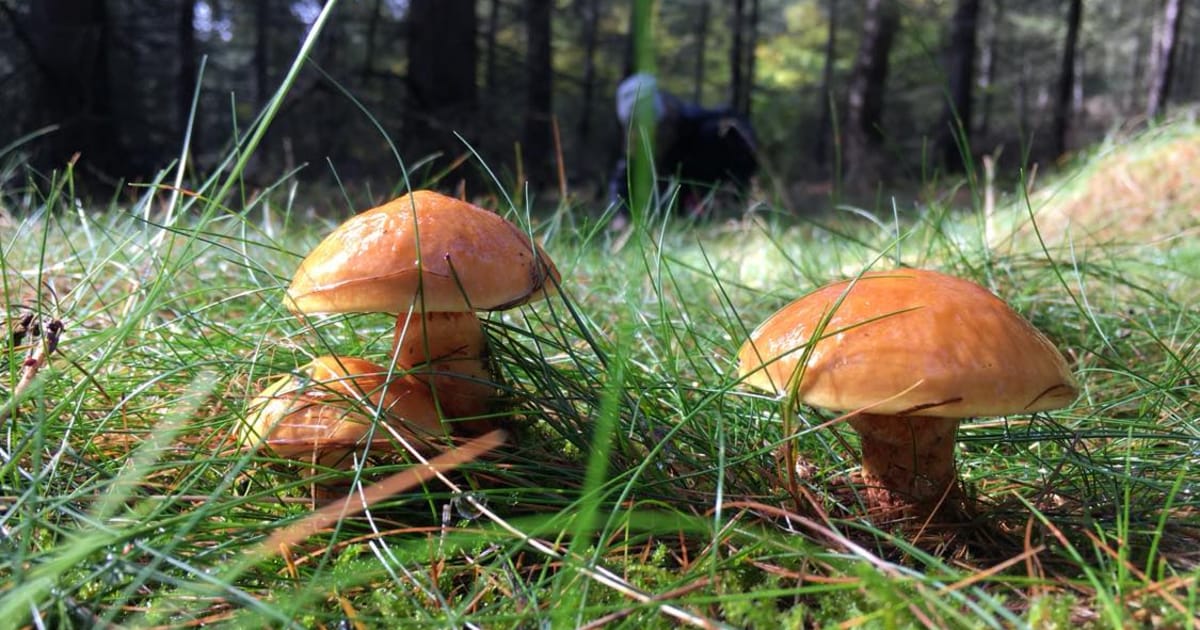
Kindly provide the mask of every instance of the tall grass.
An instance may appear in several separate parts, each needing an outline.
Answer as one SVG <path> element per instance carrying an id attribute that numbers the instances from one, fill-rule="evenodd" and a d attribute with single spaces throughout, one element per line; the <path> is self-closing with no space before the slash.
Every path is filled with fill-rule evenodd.
<path id="1" fill-rule="evenodd" d="M 416 488 L 386 497 L 286 548 L 261 550 L 269 534 L 303 521 L 316 507 L 310 489 L 319 482 L 351 495 L 387 476 L 420 467 L 398 451 L 357 458 L 351 469 L 310 469 L 238 446 L 233 435 L 254 392 L 313 357 L 334 352 L 386 362 L 393 319 L 381 314 L 296 320 L 281 305 L 282 292 L 301 257 L 343 216 L 333 211 L 311 217 L 293 189 L 303 170 L 249 195 L 226 196 L 240 180 L 245 153 L 233 152 L 227 170 L 172 197 L 160 178 L 104 203 L 76 197 L 71 169 L 3 192 L 0 286 L 6 308 L 0 442 L 0 625 L 51 627 L 233 625 L 324 627 L 667 626 L 677 623 L 772 627 L 806 625 L 959 627 L 1193 625 L 1196 615 L 1200 477 L 1194 471 L 1200 411 L 1200 276 L 1195 236 L 1165 241 L 1131 233 L 1118 244 L 1048 240 L 1031 227 L 1053 203 L 1018 190 L 1000 196 L 1000 238 L 989 241 L 982 210 L 942 202 L 791 217 L 765 202 L 716 223 L 691 224 L 653 207 L 623 241 L 592 223 L 587 205 L 567 203 L 548 215 L 523 200 L 494 206 L 540 239 L 563 273 L 559 296 L 486 319 L 504 402 L 497 413 L 511 433 L 507 445 Z M 978 520 L 924 531 L 905 522 L 871 523 L 855 489 L 856 437 L 815 410 L 799 408 L 788 426 L 779 400 L 743 390 L 735 376 L 735 351 L 757 322 L 791 299 L 829 280 L 896 265 L 936 268 L 981 282 L 1014 305 L 1064 349 L 1085 389 L 1077 404 L 1061 412 L 970 422 L 960 431 L 959 470 L 980 507 Z M 64 326 L 54 351 L 42 344 L 53 320 Z M 780 465 L 788 448 L 800 457 L 793 475 Z M 27 314 L 43 334 L 15 334 Z M 1195 139 L 1194 126 L 1162 132 Z"/>

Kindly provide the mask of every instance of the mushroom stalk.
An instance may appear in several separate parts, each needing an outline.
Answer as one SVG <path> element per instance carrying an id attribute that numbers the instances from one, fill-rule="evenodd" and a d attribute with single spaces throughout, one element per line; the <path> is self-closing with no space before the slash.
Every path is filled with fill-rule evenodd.
<path id="1" fill-rule="evenodd" d="M 487 414 L 489 401 L 495 394 L 489 363 L 487 343 L 480 320 L 473 312 L 416 312 L 398 316 L 392 350 L 397 368 L 407 372 L 431 391 L 447 420 L 454 421 L 455 428 L 469 434 L 479 434 L 494 428 L 489 420 L 483 417 Z"/>
<path id="2" fill-rule="evenodd" d="M 948 500 L 958 491 L 954 455 L 956 431 L 960 421 L 954 418 L 860 414 L 848 420 L 860 437 L 862 453 L 862 475 L 869 505 L 895 509 L 917 508 L 918 513 L 929 513 L 945 496 Z"/>

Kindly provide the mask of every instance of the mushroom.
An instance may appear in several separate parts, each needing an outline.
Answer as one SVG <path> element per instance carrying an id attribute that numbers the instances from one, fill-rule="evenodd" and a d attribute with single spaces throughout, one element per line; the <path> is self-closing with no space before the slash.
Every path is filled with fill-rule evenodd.
<path id="1" fill-rule="evenodd" d="M 268 386 L 250 402 L 246 419 L 241 426 L 244 445 L 262 443 L 277 456 L 326 465 L 340 465 L 354 448 L 370 448 L 388 441 L 389 432 L 378 428 L 371 444 L 365 444 L 376 416 L 416 445 L 425 444 L 425 439 L 443 433 L 434 403 L 427 392 L 404 380 L 386 382 L 387 369 L 366 360 L 350 357 L 322 356 Z"/>
<path id="2" fill-rule="evenodd" d="M 287 308 L 298 313 L 399 312 L 394 346 L 397 367 L 413 374 L 433 390 L 447 418 L 481 415 L 493 390 L 487 363 L 486 342 L 473 311 L 502 310 L 533 301 L 554 290 L 560 276 L 545 252 L 514 224 L 493 213 L 466 202 L 431 191 L 417 191 L 350 218 L 322 241 L 301 264 L 287 292 Z M 468 422 L 463 429 L 479 428 Z"/>
<path id="3" fill-rule="evenodd" d="M 972 282 L 932 271 L 904 269 L 863 274 L 855 280 L 831 283 L 790 303 L 763 322 L 739 351 L 739 373 L 749 386 L 782 394 L 794 390 L 797 399 L 810 406 L 851 413 L 849 423 L 861 438 L 863 478 L 868 506 L 889 511 L 898 509 L 907 514 L 927 515 L 958 489 L 954 458 L 955 434 L 961 418 L 1029 413 L 1065 407 L 1075 399 L 1079 389 L 1062 355 L 1044 335 L 996 296 Z"/>

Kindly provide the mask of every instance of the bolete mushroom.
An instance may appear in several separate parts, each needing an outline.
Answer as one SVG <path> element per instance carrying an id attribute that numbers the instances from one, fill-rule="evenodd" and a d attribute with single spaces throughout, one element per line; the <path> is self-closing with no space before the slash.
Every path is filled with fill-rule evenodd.
<path id="1" fill-rule="evenodd" d="M 301 264 L 287 292 L 287 308 L 299 313 L 398 312 L 395 347 L 398 368 L 412 373 L 432 388 L 448 419 L 481 414 L 492 391 L 485 341 L 474 311 L 502 310 L 538 299 L 553 291 L 560 275 L 545 252 L 514 224 L 493 213 L 466 202 L 431 191 L 417 191 L 350 218 L 324 239 Z"/>
<path id="2" fill-rule="evenodd" d="M 418 447 L 444 431 L 429 393 L 411 381 L 397 380 L 387 382 L 387 369 L 366 360 L 350 357 L 322 356 L 268 386 L 251 401 L 246 418 L 241 427 L 242 444 L 248 445 L 262 444 L 276 456 L 325 465 L 343 465 L 347 454 L 354 449 L 366 450 L 388 442 L 391 432 L 377 427 L 371 444 L 365 444 L 376 416 Z"/>
<path id="3" fill-rule="evenodd" d="M 995 295 L 972 282 L 932 271 L 902 269 L 865 273 L 855 280 L 830 283 L 787 305 L 763 322 L 739 351 L 739 373 L 750 386 L 782 394 L 794 387 L 797 399 L 808 405 L 841 412 L 856 412 L 848 421 L 861 439 L 862 475 L 869 507 L 924 516 L 958 488 L 954 459 L 955 434 L 961 418 L 1029 413 L 1065 407 L 1076 398 L 1079 389 L 1062 355 L 1044 335 Z"/>

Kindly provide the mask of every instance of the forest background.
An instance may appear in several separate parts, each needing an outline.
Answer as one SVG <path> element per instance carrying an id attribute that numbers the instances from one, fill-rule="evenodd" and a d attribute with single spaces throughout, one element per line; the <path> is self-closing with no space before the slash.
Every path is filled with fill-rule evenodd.
<path id="1" fill-rule="evenodd" d="M 1008 165 L 1050 164 L 1116 130 L 1141 124 L 1200 100 L 1200 11 L 1186 11 L 1185 1 L 881 0 L 675 0 L 654 5 L 655 68 L 665 90 L 706 106 L 728 105 L 750 116 L 757 128 L 763 169 L 786 204 L 820 197 L 836 184 L 873 193 L 882 182 L 896 188 L 963 167 L 960 145 L 972 160 L 989 153 Z M 526 181 L 551 194 L 562 184 L 584 199 L 601 199 L 604 180 L 621 150 L 612 92 L 631 67 L 630 2 L 597 0 L 358 0 L 340 6 L 244 175 L 261 186 L 304 165 L 303 186 L 384 192 L 403 181 L 388 137 L 418 181 L 483 183 L 479 160 L 465 160 L 469 145 L 505 182 Z M 191 120 L 190 166 L 197 173 L 211 172 L 230 147 L 232 129 L 246 129 L 274 93 L 322 3 L 317 0 L 189 0 L 185 1 L 7 0 L 0 3 L 0 177 L 24 177 L 23 165 L 44 177 L 78 153 L 77 177 L 110 191 L 122 182 L 144 181 L 175 160 Z"/>

